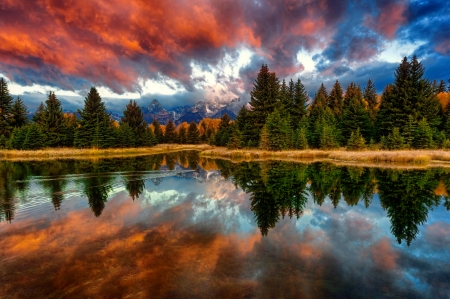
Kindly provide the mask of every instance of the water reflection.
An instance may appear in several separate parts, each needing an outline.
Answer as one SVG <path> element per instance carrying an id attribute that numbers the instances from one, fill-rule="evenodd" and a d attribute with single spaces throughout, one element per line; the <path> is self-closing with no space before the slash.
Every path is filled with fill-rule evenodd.
<path id="1" fill-rule="evenodd" d="M 255 162 L 233 163 L 229 161 L 200 158 L 197 152 L 175 153 L 125 159 L 101 159 L 94 161 L 70 160 L 35 162 L 0 162 L 0 280 L 4 282 L 0 297 L 67 297 L 214 298 L 218 297 L 277 298 L 319 297 L 360 298 L 372 293 L 374 297 L 431 298 L 445 298 L 450 289 L 449 274 L 450 231 L 449 206 L 450 169 L 384 169 L 338 166 L 327 163 Z"/>

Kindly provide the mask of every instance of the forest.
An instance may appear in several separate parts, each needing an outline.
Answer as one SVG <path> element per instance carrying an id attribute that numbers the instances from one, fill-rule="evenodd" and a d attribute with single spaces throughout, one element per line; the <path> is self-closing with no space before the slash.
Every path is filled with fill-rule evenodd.
<path id="1" fill-rule="evenodd" d="M 296 149 L 301 150 L 311 148 L 330 149 L 344 147 L 348 150 L 381 149 L 397 150 L 402 149 L 450 148 L 450 87 L 442 80 L 438 82 L 424 78 L 425 68 L 415 55 L 409 62 L 406 56 L 396 69 L 394 82 L 386 86 L 381 95 L 377 95 L 374 83 L 369 79 L 364 88 L 352 82 L 344 90 L 337 79 L 329 93 L 323 83 L 311 100 L 301 79 L 280 82 L 275 72 L 271 72 L 266 64 L 262 65 L 250 94 L 250 110 L 243 106 L 234 121 L 226 114 L 219 119 L 206 118 L 197 123 L 182 123 L 177 126 L 171 119 L 164 126 L 155 118 L 151 124 L 145 123 L 141 109 L 134 100 L 126 105 L 121 121 L 114 121 L 108 113 L 100 95 L 95 87 L 91 88 L 85 99 L 83 108 L 74 113 L 64 113 L 61 102 L 53 92 L 49 93 L 46 101 L 41 104 L 29 120 L 27 108 L 19 96 L 15 99 L 10 95 L 6 80 L 0 78 L 0 149 L 32 150 L 57 147 L 104 148 L 148 147 L 160 144 L 193 144 L 206 143 L 231 149 L 244 148 L 259 148 L 273 151 Z"/>

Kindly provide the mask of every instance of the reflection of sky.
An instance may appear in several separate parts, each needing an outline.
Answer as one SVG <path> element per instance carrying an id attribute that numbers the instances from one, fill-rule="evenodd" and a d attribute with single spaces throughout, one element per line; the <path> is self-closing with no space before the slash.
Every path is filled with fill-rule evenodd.
<path id="1" fill-rule="evenodd" d="M 398 245 L 390 230 L 390 222 L 381 206 L 377 194 L 367 210 L 361 202 L 351 208 L 342 200 L 335 210 L 328 199 L 321 207 L 309 201 L 302 216 L 298 219 L 281 218 L 274 229 L 269 230 L 268 237 L 262 237 L 250 209 L 249 195 L 226 180 L 201 183 L 193 179 L 170 177 L 156 185 L 148 179 L 144 193 L 133 202 L 122 187 L 116 187 L 100 217 L 96 218 L 89 208 L 86 198 L 74 197 L 63 202 L 59 211 L 54 211 L 50 202 L 34 206 L 16 217 L 11 223 L 0 222 L 0 279 L 5 287 L 0 289 L 0 298 L 15 294 L 23 298 L 22 289 L 45 296 L 52 292 L 61 297 L 95 297 L 121 294 L 136 297 L 244 297 L 302 297 L 306 298 L 331 297 L 359 298 L 364 296 L 413 298 L 417 297 L 444 298 L 450 290 L 450 220 L 444 207 L 435 207 L 429 213 L 427 223 L 420 227 L 420 232 L 409 248 L 404 244 Z M 44 278 L 37 281 L 36 275 Z"/>

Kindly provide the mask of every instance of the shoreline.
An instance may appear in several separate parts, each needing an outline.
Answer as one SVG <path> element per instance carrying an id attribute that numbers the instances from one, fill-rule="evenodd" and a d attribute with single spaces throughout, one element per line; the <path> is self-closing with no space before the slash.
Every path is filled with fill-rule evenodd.
<path id="1" fill-rule="evenodd" d="M 189 150 L 199 151 L 201 157 L 208 158 L 216 158 L 229 160 L 234 162 L 249 161 L 257 161 L 278 160 L 308 163 L 317 162 L 330 162 L 335 164 L 371 167 L 408 166 L 415 168 L 420 168 L 432 166 L 450 167 L 450 151 L 442 150 L 406 150 L 390 151 L 380 150 L 346 151 L 345 149 L 323 150 L 312 149 L 308 150 L 266 151 L 258 149 L 244 149 L 230 150 L 224 147 L 216 147 L 205 144 L 197 145 L 184 145 L 162 144 L 154 147 L 138 148 L 85 149 L 65 148 L 53 148 L 33 151 L 11 150 L 0 150 L 0 160 L 5 161 L 21 161 L 44 160 L 67 159 L 91 159 L 132 157 L 166 153 Z"/>

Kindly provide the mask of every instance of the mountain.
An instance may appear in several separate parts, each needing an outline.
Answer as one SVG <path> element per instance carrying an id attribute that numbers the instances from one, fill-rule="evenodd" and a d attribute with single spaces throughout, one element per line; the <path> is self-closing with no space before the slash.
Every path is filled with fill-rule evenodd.
<path id="1" fill-rule="evenodd" d="M 248 104 L 241 102 L 240 98 L 236 98 L 228 103 L 222 104 L 215 101 L 210 102 L 200 101 L 192 106 L 180 106 L 167 110 L 165 109 L 157 99 L 152 100 L 152 101 L 148 107 L 141 107 L 144 116 L 144 120 L 150 125 L 155 117 L 158 121 L 158 122 L 165 125 L 171 118 L 177 125 L 183 122 L 190 122 L 194 121 L 198 123 L 204 118 L 208 117 L 211 118 L 219 118 L 226 113 L 230 116 L 231 119 L 235 119 L 240 109 L 244 104 L 248 109 Z M 109 112 L 112 119 L 119 121 L 123 116 L 113 112 Z M 35 112 L 28 112 L 28 116 L 31 120 Z M 79 117 L 78 112 L 66 111 L 63 112 L 75 113 Z"/>

